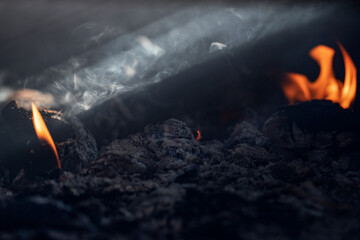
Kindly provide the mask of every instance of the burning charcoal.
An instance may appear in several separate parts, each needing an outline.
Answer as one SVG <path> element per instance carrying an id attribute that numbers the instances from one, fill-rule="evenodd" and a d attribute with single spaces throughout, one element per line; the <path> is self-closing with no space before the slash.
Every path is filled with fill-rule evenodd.
<path id="1" fill-rule="evenodd" d="M 10 172 L 10 179 L 13 179 L 22 168 L 28 175 L 36 175 L 49 174 L 57 169 L 57 161 L 53 152 L 48 144 L 41 145 L 35 133 L 31 112 L 19 107 L 15 102 L 11 102 L 4 107 L 1 113 L 0 138 L 0 150 L 2 154 L 1 166 Z M 95 141 L 84 129 L 81 123 L 76 118 L 64 118 L 59 113 L 52 111 L 41 111 L 43 118 L 52 134 L 52 138 L 55 140 L 63 170 L 73 171 L 77 171 L 82 167 L 95 159 L 97 154 Z"/>
<path id="2" fill-rule="evenodd" d="M 174 119 L 170 119 L 161 124 L 153 125 L 148 125 L 143 132 L 120 140 L 116 140 L 100 154 L 99 158 L 88 167 L 88 173 L 103 176 L 113 177 L 119 174 L 128 173 L 132 174 L 134 173 L 149 174 L 158 171 L 176 170 L 186 166 L 187 164 L 197 162 L 201 151 L 198 142 L 195 140 L 191 130 L 183 122 Z"/>

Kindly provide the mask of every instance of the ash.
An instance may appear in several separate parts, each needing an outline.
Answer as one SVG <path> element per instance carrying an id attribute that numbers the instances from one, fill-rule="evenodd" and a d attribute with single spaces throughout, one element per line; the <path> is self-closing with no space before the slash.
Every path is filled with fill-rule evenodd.
<path id="1" fill-rule="evenodd" d="M 356 121 L 353 113 L 328 102 L 312 102 L 282 109 L 269 117 L 261 127 L 247 121 L 240 121 L 233 127 L 232 134 L 225 140 L 195 141 L 195 130 L 182 121 L 171 119 L 159 124 L 148 125 L 140 132 L 122 139 L 117 139 L 101 150 L 97 158 L 77 172 L 63 172 L 58 179 L 37 178 L 30 181 L 21 176 L 10 184 L 3 183 L 0 193 L 0 237 L 6 239 L 280 239 L 358 239 L 360 219 L 359 209 L 360 195 L 360 151 L 359 147 L 360 136 L 354 128 Z M 305 120 L 309 118 L 318 119 L 311 125 Z M 319 116 L 311 115 L 312 111 Z"/>

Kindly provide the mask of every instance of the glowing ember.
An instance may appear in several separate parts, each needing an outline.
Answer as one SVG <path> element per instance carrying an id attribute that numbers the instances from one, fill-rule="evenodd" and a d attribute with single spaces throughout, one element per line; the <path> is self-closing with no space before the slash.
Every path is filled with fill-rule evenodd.
<path id="1" fill-rule="evenodd" d="M 51 147 L 56 157 L 58 165 L 58 168 L 61 169 L 61 165 L 55 144 L 45 123 L 39 111 L 35 105 L 36 104 L 32 103 L 33 121 L 33 123 L 37 136 L 40 141 L 48 143 Z"/>
<path id="2" fill-rule="evenodd" d="M 199 141 L 201 138 L 201 134 L 199 130 L 198 129 L 197 134 L 196 141 Z"/>
<path id="3" fill-rule="evenodd" d="M 351 58 L 342 45 L 338 43 L 344 60 L 345 70 L 345 77 L 344 82 L 337 80 L 334 75 L 332 64 L 335 51 L 331 48 L 323 45 L 319 45 L 311 50 L 309 53 L 312 58 L 320 65 L 320 74 L 315 82 L 310 82 L 307 77 L 301 74 L 293 73 L 287 73 L 282 87 L 285 94 L 291 105 L 298 102 L 308 101 L 314 99 L 325 99 L 330 100 L 335 103 L 339 103 L 344 108 L 350 108 L 355 99 L 356 94 L 357 74 L 356 68 Z"/>

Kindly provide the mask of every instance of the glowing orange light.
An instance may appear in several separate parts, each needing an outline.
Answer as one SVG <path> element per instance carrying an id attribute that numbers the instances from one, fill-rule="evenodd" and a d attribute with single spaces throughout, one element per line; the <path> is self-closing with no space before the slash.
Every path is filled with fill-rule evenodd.
<path id="1" fill-rule="evenodd" d="M 61 169 L 61 164 L 57 151 L 55 144 L 45 123 L 39 111 L 35 105 L 36 104 L 32 103 L 33 123 L 37 136 L 40 141 L 48 143 L 51 147 L 55 155 L 57 160 L 58 168 Z"/>
<path id="2" fill-rule="evenodd" d="M 344 82 L 337 80 L 334 75 L 332 64 L 335 52 L 332 48 L 322 45 L 318 45 L 309 52 L 311 58 L 312 58 L 320 65 L 320 72 L 316 82 L 310 82 L 307 77 L 301 74 L 293 73 L 287 73 L 286 78 L 282 86 L 285 95 L 291 104 L 298 102 L 308 101 L 314 99 L 325 99 L 330 100 L 335 103 L 339 103 L 342 108 L 349 108 L 353 104 L 356 95 L 357 75 L 357 70 L 351 58 L 342 45 L 338 43 L 344 60 L 345 70 L 345 77 Z"/>
<path id="3" fill-rule="evenodd" d="M 199 141 L 201 138 L 201 134 L 199 130 L 197 130 L 197 134 L 196 141 Z"/>

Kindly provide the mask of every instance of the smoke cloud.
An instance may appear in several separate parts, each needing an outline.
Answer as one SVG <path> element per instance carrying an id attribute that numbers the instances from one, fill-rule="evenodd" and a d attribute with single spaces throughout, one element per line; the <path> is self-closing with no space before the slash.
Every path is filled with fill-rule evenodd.
<path id="1" fill-rule="evenodd" d="M 81 43 L 85 48 L 92 44 L 97 46 L 82 54 L 74 56 L 62 63 L 44 70 L 41 74 L 30 76 L 22 81 L 27 82 L 27 88 L 34 88 L 53 95 L 58 107 L 62 108 L 67 114 L 76 114 L 89 109 L 113 96 L 158 82 L 191 66 L 206 59 L 212 54 L 216 54 L 222 51 L 228 51 L 247 42 L 262 38 L 268 35 L 307 23 L 328 12 L 332 9 L 319 5 L 286 6 L 279 4 L 264 4 L 250 4 L 233 7 L 216 5 L 210 6 L 183 7 L 168 16 L 156 20 L 136 30 L 128 32 L 93 23 L 85 23 L 79 26 L 75 26 L 72 35 L 75 42 L 76 36 L 83 34 L 91 35 Z M 4 91 L 0 92 L 0 100 L 4 100 L 5 96 L 10 91 L 7 85 Z"/>

